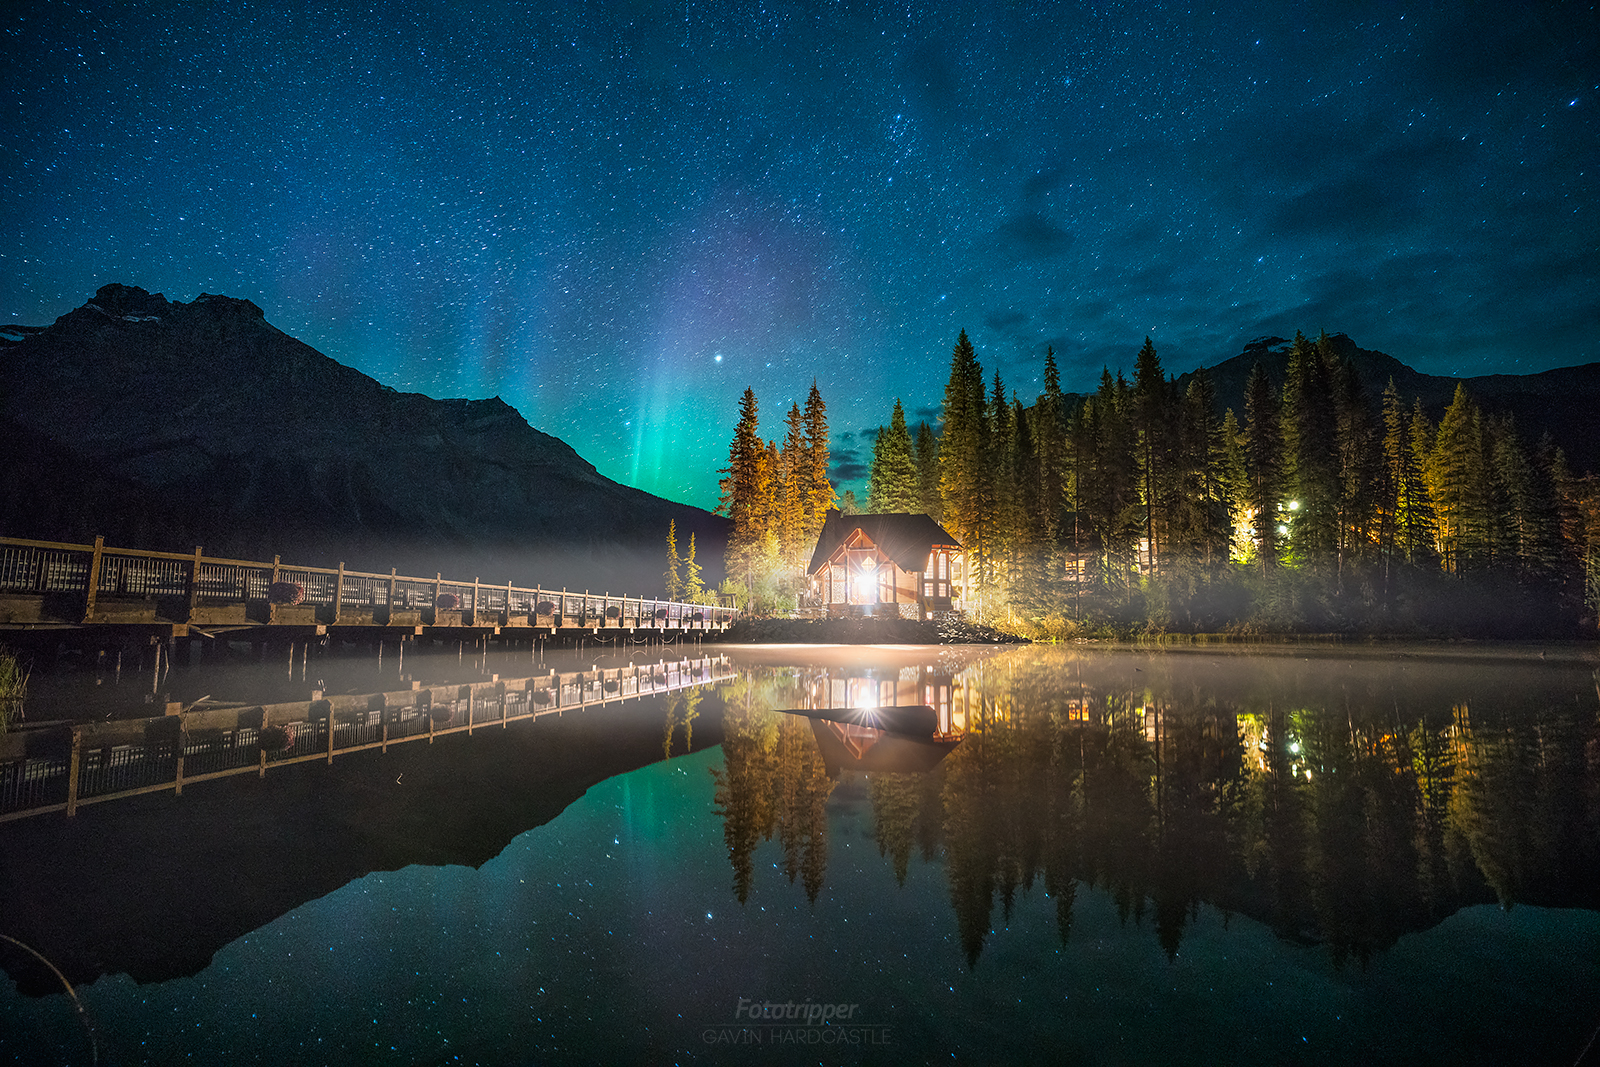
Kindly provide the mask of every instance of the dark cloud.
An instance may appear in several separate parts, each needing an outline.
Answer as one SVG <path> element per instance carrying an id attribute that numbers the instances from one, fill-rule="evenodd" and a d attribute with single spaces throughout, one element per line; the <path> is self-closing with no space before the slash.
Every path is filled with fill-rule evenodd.
<path id="1" fill-rule="evenodd" d="M 1277 236 L 1318 235 L 1369 235 L 1395 226 L 1414 203 L 1404 182 L 1387 181 L 1382 183 L 1363 177 L 1347 177 L 1320 184 L 1279 205 L 1269 216 L 1267 231 Z"/>
<path id="2" fill-rule="evenodd" d="M 860 453 L 854 450 L 841 450 L 830 453 L 831 476 L 836 484 L 860 481 L 869 474 L 869 468 L 862 460 Z"/>
<path id="3" fill-rule="evenodd" d="M 1037 212 L 1025 211 L 1012 216 L 996 231 L 1005 247 L 1027 256 L 1051 256 L 1067 251 L 1074 243 L 1074 235 Z"/>
<path id="4" fill-rule="evenodd" d="M 988 313 L 984 316 L 983 323 L 989 329 L 998 332 L 1009 332 L 1027 323 L 1030 316 L 1025 312 L 1012 310 L 1003 312 L 997 311 Z"/>

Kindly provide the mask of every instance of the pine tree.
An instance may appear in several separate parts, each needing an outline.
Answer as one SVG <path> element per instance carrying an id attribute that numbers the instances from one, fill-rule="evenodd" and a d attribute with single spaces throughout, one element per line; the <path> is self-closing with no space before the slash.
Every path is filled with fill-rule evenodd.
<path id="1" fill-rule="evenodd" d="M 1337 573 L 1342 577 L 1347 562 L 1357 561 L 1369 555 L 1376 538 L 1378 469 L 1382 459 L 1374 444 L 1375 434 L 1364 389 L 1353 365 L 1338 355 L 1330 338 L 1324 331 L 1317 344 L 1332 382 L 1335 418 L 1335 452 L 1338 470 L 1337 491 Z"/>
<path id="2" fill-rule="evenodd" d="M 764 569 L 770 543 L 775 548 L 775 538 L 771 529 L 775 497 L 771 480 L 775 470 L 775 448 L 771 458 L 758 433 L 758 405 L 752 389 L 746 388 L 740 403 L 740 417 L 730 444 L 729 466 L 721 471 L 727 476 L 720 481 L 721 497 L 717 511 L 733 521 L 724 558 L 728 575 L 743 575 L 748 589 L 756 573 Z"/>
<path id="3" fill-rule="evenodd" d="M 834 507 L 836 499 L 834 488 L 828 473 L 829 459 L 829 441 L 826 408 L 814 379 L 804 410 L 806 471 L 804 477 L 803 542 L 808 545 L 814 544 L 826 519 L 827 512 Z"/>
<path id="4" fill-rule="evenodd" d="M 681 595 L 668 598 L 691 603 L 703 602 L 706 592 L 702 577 L 702 567 L 696 560 L 696 542 L 695 535 L 692 531 L 687 553 L 682 561 L 683 575 L 680 591 Z"/>
<path id="5" fill-rule="evenodd" d="M 1244 561 L 1254 554 L 1253 541 L 1243 532 L 1248 528 L 1247 517 L 1250 512 L 1250 482 L 1245 459 L 1245 435 L 1230 407 L 1225 413 L 1219 435 L 1219 456 L 1217 466 L 1220 494 L 1226 505 L 1227 539 L 1225 543 L 1225 560 Z"/>
<path id="6" fill-rule="evenodd" d="M 1339 471 L 1337 449 L 1337 420 L 1327 366 L 1319 349 L 1298 331 L 1290 355 L 1281 402 L 1281 426 L 1286 448 L 1286 485 L 1290 498 L 1290 544 L 1295 559 L 1314 569 L 1332 569 L 1336 563 L 1339 521 Z"/>
<path id="7" fill-rule="evenodd" d="M 1438 531 L 1434 506 L 1424 469 L 1434 446 L 1435 430 L 1424 411 L 1419 397 L 1414 403 L 1408 426 L 1409 455 L 1404 478 L 1400 485 L 1399 528 L 1405 557 L 1409 563 L 1417 564 L 1436 559 Z"/>
<path id="8" fill-rule="evenodd" d="M 1283 434 L 1279 420 L 1279 404 L 1263 366 L 1258 362 L 1251 371 L 1246 387 L 1246 425 L 1244 433 L 1244 456 L 1248 487 L 1248 499 L 1258 560 L 1264 575 L 1269 574 L 1278 562 L 1278 506 L 1282 499 Z"/>
<path id="9" fill-rule="evenodd" d="M 1445 570 L 1459 575 L 1484 562 L 1487 536 L 1487 482 L 1484 458 L 1484 443 L 1481 413 L 1460 384 L 1439 426 L 1424 470 L 1438 525 L 1438 540 Z"/>
<path id="10" fill-rule="evenodd" d="M 939 450 L 940 488 L 944 524 L 966 550 L 969 580 L 977 560 L 986 553 L 988 516 L 982 513 L 984 492 L 986 431 L 982 371 L 967 335 L 962 329 L 952 354 L 951 368 L 944 399 L 944 428 Z"/>
<path id="11" fill-rule="evenodd" d="M 1168 402 L 1168 387 L 1157 353 L 1148 335 L 1136 359 L 1131 413 L 1139 467 L 1141 503 L 1144 511 L 1143 522 L 1151 573 L 1159 569 L 1160 552 L 1157 544 L 1165 539 L 1167 532 L 1170 467 L 1171 406 Z"/>
<path id="12" fill-rule="evenodd" d="M 665 598 L 670 601 L 677 601 L 681 599 L 682 583 L 680 572 L 681 562 L 677 548 L 675 520 L 669 520 L 669 530 L 667 540 L 667 568 L 663 575 Z"/>
<path id="13" fill-rule="evenodd" d="M 925 420 L 920 422 L 915 441 L 915 454 L 917 473 L 918 510 L 940 522 L 942 515 L 942 503 L 939 490 L 939 442 Z"/>
<path id="14" fill-rule="evenodd" d="M 806 510 L 810 463 L 806 448 L 806 432 L 804 418 L 797 404 L 792 404 L 787 416 L 784 440 L 779 453 L 779 468 L 776 483 L 777 506 L 776 527 L 780 556 L 784 566 L 793 569 L 803 569 L 811 547 L 806 531 Z"/>
<path id="15" fill-rule="evenodd" d="M 1066 399 L 1061 391 L 1058 371 L 1052 347 L 1047 346 L 1044 369 L 1044 390 L 1034 408 L 1034 416 L 1031 427 L 1037 459 L 1038 492 L 1035 513 L 1032 519 L 1039 543 L 1052 546 L 1059 544 L 1067 474 Z"/>
<path id="16" fill-rule="evenodd" d="M 1081 406 L 1072 431 L 1076 473 L 1075 493 L 1080 535 L 1097 558 L 1096 574 L 1089 576 L 1094 587 L 1127 589 L 1136 542 L 1145 520 L 1138 495 L 1138 471 L 1133 430 L 1127 412 L 1129 406 L 1128 387 L 1120 375 L 1114 381 L 1108 369 L 1104 369 L 1098 391 Z"/>
<path id="17" fill-rule="evenodd" d="M 1173 543 L 1207 567 L 1226 562 L 1231 531 L 1230 502 L 1221 472 L 1227 453 L 1221 425 L 1214 415 L 1215 393 L 1209 374 L 1203 369 L 1196 372 L 1181 403 L 1174 462 Z"/>
<path id="18" fill-rule="evenodd" d="M 1384 428 L 1381 465 L 1375 486 L 1374 503 L 1377 525 L 1377 547 L 1383 563 L 1386 583 L 1399 540 L 1401 497 L 1409 451 L 1409 443 L 1404 433 L 1404 415 L 1398 391 L 1391 376 L 1382 395 L 1382 417 Z"/>
<path id="19" fill-rule="evenodd" d="M 881 427 L 875 440 L 869 479 L 869 511 L 875 513 L 914 513 L 919 511 L 917 470 L 912 454 L 912 444 L 901 402 L 897 397 L 888 428 Z"/>

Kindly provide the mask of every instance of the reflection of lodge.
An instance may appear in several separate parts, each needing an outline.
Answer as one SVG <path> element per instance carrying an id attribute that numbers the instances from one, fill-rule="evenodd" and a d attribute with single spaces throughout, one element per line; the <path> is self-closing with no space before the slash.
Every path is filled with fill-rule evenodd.
<path id="1" fill-rule="evenodd" d="M 806 686 L 804 707 L 809 710 L 850 709 L 869 711 L 880 709 L 926 707 L 932 709 L 935 717 L 933 740 L 957 740 L 966 729 L 967 719 L 964 697 L 952 672 L 932 664 L 893 669 L 837 668 L 811 677 Z"/>
<path id="2" fill-rule="evenodd" d="M 959 606 L 963 559 L 960 545 L 950 533 L 926 514 L 846 515 L 830 510 L 808 568 L 814 600 L 824 606 L 829 616 L 881 615 L 925 619 L 932 613 L 950 611 Z"/>

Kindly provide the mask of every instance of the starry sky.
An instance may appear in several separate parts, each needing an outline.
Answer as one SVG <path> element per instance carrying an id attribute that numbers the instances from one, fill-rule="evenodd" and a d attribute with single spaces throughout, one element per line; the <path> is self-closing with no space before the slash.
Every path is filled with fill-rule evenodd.
<path id="1" fill-rule="evenodd" d="M 829 407 L 840 488 L 859 487 L 871 435 L 900 396 L 911 419 L 936 417 L 958 330 L 1027 403 L 1039 392 L 1045 346 L 1054 345 L 1068 391 L 1092 390 L 1102 367 L 1129 369 L 1146 334 L 1172 374 L 1225 360 L 1256 336 L 1328 329 L 1434 374 L 1522 373 L 1600 360 L 1600 18 L 1593 3 L 1122 4 L 672 2 L 148 3 L 7 4 L 0 106 L 0 321 L 47 324 L 114 280 L 187 301 L 206 291 L 255 300 L 275 326 L 396 388 L 442 397 L 499 395 L 617 481 L 710 508 L 743 389 L 754 388 L 768 438 L 815 378 Z"/>

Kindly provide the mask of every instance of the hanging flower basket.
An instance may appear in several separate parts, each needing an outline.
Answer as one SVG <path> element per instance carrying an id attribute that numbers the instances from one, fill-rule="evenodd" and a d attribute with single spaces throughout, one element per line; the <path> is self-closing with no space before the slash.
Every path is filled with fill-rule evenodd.
<path id="1" fill-rule="evenodd" d="M 655 618 L 658 620 L 665 620 L 668 615 L 668 610 L 665 608 L 658 608 L 655 613 Z"/>
<path id="2" fill-rule="evenodd" d="M 546 616 L 550 615 L 554 612 L 555 606 L 552 601 L 543 600 L 538 602 L 535 610 L 538 615 Z"/>
<path id="3" fill-rule="evenodd" d="M 440 593 L 435 600 L 435 607 L 439 610 L 449 611 L 458 609 L 460 605 L 460 600 L 457 595 L 449 593 Z"/>
<path id="4" fill-rule="evenodd" d="M 693 622 L 704 622 L 705 616 L 703 612 L 695 611 L 691 617 Z"/>
<path id="5" fill-rule="evenodd" d="M 289 740 L 287 730 L 279 726 L 268 726 L 259 731 L 259 747 L 265 752 L 278 752 L 288 747 Z"/>
<path id="6" fill-rule="evenodd" d="M 604 691 L 610 693 L 615 693 L 619 691 L 619 683 L 615 680 L 607 680 L 604 684 Z"/>
<path id="7" fill-rule="evenodd" d="M 304 599 L 304 589 L 299 583 L 286 581 L 278 581 L 271 584 L 268 591 L 268 601 L 275 605 L 296 605 L 302 603 Z"/>
<path id="8" fill-rule="evenodd" d="M 531 696 L 532 700 L 535 704 L 544 705 L 551 703 L 551 693 L 547 690 L 543 689 L 533 690 Z"/>
<path id="9" fill-rule="evenodd" d="M 606 608 L 605 613 L 605 618 L 614 620 L 619 618 L 621 614 L 621 609 L 616 606 L 611 606 Z"/>
<path id="10" fill-rule="evenodd" d="M 441 704 L 430 705 L 429 712 L 430 719 L 436 724 L 441 724 L 450 721 L 453 716 L 453 710 L 452 706 Z"/>

